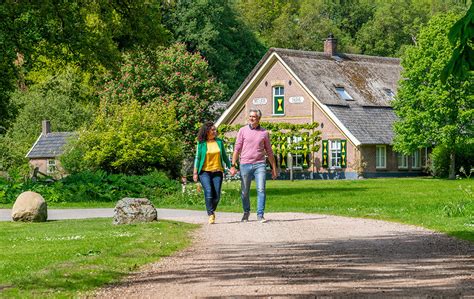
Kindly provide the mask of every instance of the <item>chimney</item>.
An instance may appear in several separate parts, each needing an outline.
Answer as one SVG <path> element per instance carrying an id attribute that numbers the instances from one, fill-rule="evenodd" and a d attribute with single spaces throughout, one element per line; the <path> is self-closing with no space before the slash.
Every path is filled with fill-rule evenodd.
<path id="1" fill-rule="evenodd" d="M 42 123 L 42 134 L 45 135 L 49 133 L 51 133 L 51 128 L 50 121 L 48 120 L 43 120 Z"/>
<path id="2" fill-rule="evenodd" d="M 324 44 L 324 53 L 330 56 L 335 56 L 337 52 L 337 39 L 335 38 L 334 37 L 332 33 L 325 39 Z"/>

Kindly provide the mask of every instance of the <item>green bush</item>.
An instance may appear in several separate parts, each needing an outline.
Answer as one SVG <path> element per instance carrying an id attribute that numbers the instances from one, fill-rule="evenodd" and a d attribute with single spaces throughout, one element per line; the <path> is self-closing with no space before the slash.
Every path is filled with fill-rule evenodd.
<path id="1" fill-rule="evenodd" d="M 430 156 L 431 162 L 429 166 L 429 170 L 432 175 L 438 177 L 448 177 L 449 173 L 450 154 L 447 147 L 440 145 L 433 149 L 433 151 Z M 455 166 L 456 174 L 463 175 L 458 171 L 462 168 L 469 170 L 474 166 L 474 143 L 468 144 L 463 145 L 456 148 L 455 159 Z"/>
<path id="2" fill-rule="evenodd" d="M 150 103 L 142 105 L 136 101 L 131 101 L 119 104 L 103 102 L 99 113 L 91 125 L 86 129 L 81 131 L 77 140 L 73 140 L 66 148 L 61 160 L 63 167 L 70 173 L 87 170 L 95 171 L 102 170 L 112 173 L 118 173 L 136 175 L 142 175 L 155 170 L 167 171 L 178 177 L 183 154 L 183 146 L 182 137 L 178 134 L 176 116 L 173 106 L 165 106 L 155 103 Z"/>
<path id="3" fill-rule="evenodd" d="M 30 181 L 20 182 L 15 182 L 10 180 L 0 179 L 0 203 L 11 203 L 15 201 L 18 195 L 25 191 L 33 191 L 41 194 L 47 202 L 75 202 L 94 201 L 113 202 L 119 200 L 124 197 L 143 197 L 154 200 L 177 191 L 179 187 L 179 183 L 168 178 L 166 174 L 157 171 L 146 175 L 138 176 L 119 174 L 108 174 L 103 171 L 86 171 L 71 175 L 59 181 L 53 182 L 34 182 Z"/>

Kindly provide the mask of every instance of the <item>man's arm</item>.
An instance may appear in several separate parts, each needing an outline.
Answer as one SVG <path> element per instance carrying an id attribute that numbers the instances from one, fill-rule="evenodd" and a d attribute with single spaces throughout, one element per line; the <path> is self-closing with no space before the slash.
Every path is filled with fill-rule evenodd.
<path id="1" fill-rule="evenodd" d="M 270 155 L 269 154 L 268 159 L 272 168 L 272 179 L 276 179 L 278 177 L 278 173 L 276 165 L 276 161 L 275 160 L 274 155 Z"/>
<path id="2" fill-rule="evenodd" d="M 273 151 L 271 147 L 270 138 L 268 131 L 267 133 L 264 140 L 264 145 L 265 151 L 267 155 L 269 161 L 272 168 L 272 179 L 276 179 L 278 176 L 278 172 L 276 166 L 276 162 L 275 160 Z"/>
<path id="3" fill-rule="evenodd" d="M 232 166 L 230 170 L 231 175 L 233 176 L 237 173 L 237 169 L 236 168 L 238 159 L 243 145 L 242 142 L 241 130 L 239 130 L 236 140 L 234 150 L 232 157 Z"/>
<path id="4" fill-rule="evenodd" d="M 239 156 L 239 152 L 235 151 L 233 152 L 232 161 L 232 167 L 230 168 L 230 172 L 233 177 L 237 172 L 236 165 L 237 165 L 237 161 Z"/>

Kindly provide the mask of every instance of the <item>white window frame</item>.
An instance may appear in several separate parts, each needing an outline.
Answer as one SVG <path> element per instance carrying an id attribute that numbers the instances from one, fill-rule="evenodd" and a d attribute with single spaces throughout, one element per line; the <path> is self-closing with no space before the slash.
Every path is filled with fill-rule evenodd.
<path id="1" fill-rule="evenodd" d="M 408 156 L 400 153 L 397 154 L 397 159 L 398 169 L 408 169 Z"/>
<path id="2" fill-rule="evenodd" d="M 329 140 L 329 164 L 329 168 L 336 169 L 341 169 L 342 155 L 341 140 L 339 139 L 335 139 L 333 140 Z M 336 162 L 334 166 L 333 160 L 337 161 Z"/>
<path id="3" fill-rule="evenodd" d="M 303 158 L 304 158 L 302 154 L 291 153 L 292 163 L 292 169 L 301 170 L 303 169 Z M 302 137 L 300 136 L 293 136 L 288 138 L 288 143 L 297 143 L 302 141 Z M 301 144 L 300 146 L 295 147 L 295 150 L 301 150 L 302 148 Z"/>
<path id="4" fill-rule="evenodd" d="M 281 114 L 277 114 L 276 111 L 275 101 L 275 97 L 283 97 L 283 101 L 284 103 L 285 95 L 285 90 L 284 86 L 280 85 L 278 85 L 272 87 L 272 91 L 273 95 L 272 102 L 273 107 L 272 108 L 272 112 L 274 116 L 284 116 L 286 112 L 285 111 L 285 106 L 283 102 L 283 113 Z"/>
<path id="5" fill-rule="evenodd" d="M 386 169 L 387 161 L 387 156 L 386 145 L 376 145 L 376 156 L 375 154 L 376 160 L 376 169 Z M 381 159 L 379 151 L 382 151 L 383 153 L 383 162 Z M 380 163 L 381 162 L 383 163 Z"/>
<path id="6" fill-rule="evenodd" d="M 47 159 L 47 162 L 46 173 L 49 174 L 55 173 L 57 170 L 57 164 L 55 159 Z"/>
<path id="7" fill-rule="evenodd" d="M 421 149 L 418 149 L 414 151 L 412 155 L 412 169 L 421 169 Z"/>
<path id="8" fill-rule="evenodd" d="M 428 148 L 426 147 L 424 147 L 424 157 L 421 161 L 421 166 L 424 168 L 426 168 L 428 163 Z"/>
<path id="9" fill-rule="evenodd" d="M 345 89 L 344 87 L 336 86 L 335 88 L 337 93 L 341 99 L 348 101 L 352 101 L 354 100 Z"/>

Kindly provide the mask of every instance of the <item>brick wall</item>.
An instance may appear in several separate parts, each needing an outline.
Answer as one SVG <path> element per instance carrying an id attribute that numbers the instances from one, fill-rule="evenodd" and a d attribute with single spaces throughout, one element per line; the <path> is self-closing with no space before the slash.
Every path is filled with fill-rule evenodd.
<path id="1" fill-rule="evenodd" d="M 355 159 L 358 155 L 358 150 L 349 140 L 336 125 L 312 99 L 310 95 L 306 93 L 304 89 L 291 75 L 284 67 L 281 63 L 277 61 L 254 87 L 245 100 L 234 112 L 230 122 L 231 125 L 240 124 L 247 124 L 248 110 L 253 107 L 262 110 L 262 122 L 286 122 L 300 124 L 318 122 L 320 125 L 319 129 L 322 133 L 321 135 L 322 139 L 347 139 L 347 166 L 346 171 L 354 171 L 353 167 Z M 273 86 L 284 86 L 284 99 L 285 115 L 273 115 Z M 313 171 L 326 172 L 327 170 L 321 167 L 321 150 L 314 154 L 315 164 Z M 303 97 L 303 103 L 290 103 L 290 97 Z M 266 99 L 266 104 L 262 104 L 262 99 Z M 254 104 L 254 101 L 261 103 Z"/>
<path id="2" fill-rule="evenodd" d="M 55 178 L 59 178 L 63 177 L 64 173 L 64 169 L 61 166 L 60 160 L 56 160 L 56 167 L 57 171 L 54 173 L 47 173 L 47 171 L 48 159 L 44 158 L 40 158 L 38 159 L 30 159 L 30 161 L 29 162 L 33 169 L 37 167 L 38 167 L 40 172 Z"/>

